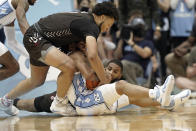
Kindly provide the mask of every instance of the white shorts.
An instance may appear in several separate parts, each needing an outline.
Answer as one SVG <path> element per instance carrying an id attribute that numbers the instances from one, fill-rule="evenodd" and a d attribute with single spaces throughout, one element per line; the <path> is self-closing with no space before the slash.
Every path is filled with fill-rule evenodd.
<path id="1" fill-rule="evenodd" d="M 84 78 L 80 75 L 82 74 L 76 74 L 74 77 L 73 82 L 67 94 L 69 101 L 70 99 L 71 104 L 75 106 L 77 111 L 78 115 L 95 115 L 108 114 L 115 113 L 118 107 L 118 102 L 117 101 L 121 96 L 116 93 L 115 85 L 117 85 L 114 83 L 110 84 L 106 84 L 98 87 L 94 90 L 92 91 L 87 89 L 86 87 Z"/>
<path id="2" fill-rule="evenodd" d="M 11 2 L 11 0 L 0 0 L 0 26 L 4 26 L 9 24 L 15 20 L 16 18 L 16 14 L 15 10 L 12 5 Z"/>
<path id="3" fill-rule="evenodd" d="M 8 50 L 8 49 L 5 45 L 0 42 L 0 56 L 1 56 L 7 52 Z"/>

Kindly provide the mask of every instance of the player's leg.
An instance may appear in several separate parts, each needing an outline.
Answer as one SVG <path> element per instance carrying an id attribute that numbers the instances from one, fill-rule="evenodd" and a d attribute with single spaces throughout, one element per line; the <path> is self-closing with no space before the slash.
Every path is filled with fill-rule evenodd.
<path id="1" fill-rule="evenodd" d="M 139 86 L 128 83 L 124 81 L 117 82 L 116 85 L 116 90 L 118 93 L 119 94 L 124 94 L 128 96 L 131 103 L 131 104 L 135 104 L 141 106 L 157 106 L 161 105 L 164 108 L 169 109 L 173 109 L 175 108 L 186 101 L 190 97 L 191 93 L 190 90 L 185 90 L 180 93 L 176 95 L 170 96 L 170 92 L 174 85 L 174 81 L 173 76 L 169 76 L 166 81 L 162 86 L 157 87 L 157 86 L 153 89 L 149 89 Z M 166 104 L 162 103 L 163 99 L 168 102 Z M 166 95 L 164 94 L 168 91 L 169 93 Z M 167 88 L 171 88 L 171 89 L 167 89 Z"/>
<path id="2" fill-rule="evenodd" d="M 35 98 L 29 99 L 15 99 L 14 102 L 14 107 L 15 105 L 18 109 L 32 112 L 46 112 L 51 113 L 50 108 L 51 104 L 53 100 L 56 95 L 56 92 L 52 92 L 52 93 L 40 96 Z"/>
<path id="3" fill-rule="evenodd" d="M 166 106 L 169 105 L 169 101 L 171 92 L 173 90 L 174 82 L 174 78 L 171 74 L 166 80 L 164 84 L 161 86 L 155 86 L 155 88 L 150 90 L 146 88 L 139 86 L 128 83 L 124 81 L 121 81 L 116 84 L 116 88 L 118 92 L 118 93 L 127 95 L 129 97 L 133 99 L 144 98 L 149 98 L 156 99 L 157 102 L 161 103 L 162 106 Z"/>
<path id="4" fill-rule="evenodd" d="M 42 85 L 43 84 L 44 84 L 47 74 L 49 67 L 50 66 L 37 66 L 30 64 L 31 76 L 30 78 L 23 80 L 14 88 L 5 96 L 10 99 L 14 99 L 30 91 L 35 88 L 37 88 L 37 87 Z"/>
<path id="5" fill-rule="evenodd" d="M 31 98 L 33 99 L 14 99 L 14 100 L 13 104 L 17 109 L 31 112 L 38 112 L 35 107 L 34 104 L 35 98 Z"/>
<path id="6" fill-rule="evenodd" d="M 43 84 L 46 78 L 47 73 L 49 68 L 48 66 L 39 67 L 39 66 L 30 65 L 31 71 L 31 77 L 27 79 L 22 81 L 14 88 L 7 94 L 2 98 L 0 98 L 0 109 L 6 112 L 7 114 L 12 115 L 16 115 L 18 112 L 13 105 L 13 100 L 18 97 L 26 93 L 39 86 Z"/>
<path id="7" fill-rule="evenodd" d="M 51 46 L 45 51 L 43 56 L 39 59 L 46 64 L 57 68 L 61 71 L 57 79 L 57 92 L 56 96 L 53 101 L 50 109 L 51 109 L 52 112 L 60 114 L 62 108 L 65 109 L 67 109 L 67 113 L 68 115 L 71 111 L 70 108 L 71 108 L 69 104 L 68 105 L 68 100 L 66 96 L 67 94 L 67 92 L 72 82 L 73 76 L 75 72 L 75 64 L 71 57 L 60 51 L 60 50 L 53 46 Z"/>
<path id="8" fill-rule="evenodd" d="M 51 48 L 51 53 L 48 53 L 46 56 L 44 61 L 49 65 L 51 65 L 61 70 L 62 71 L 58 78 L 57 83 L 58 86 L 57 91 L 57 97 L 55 97 L 55 98 L 52 105 L 51 104 L 51 109 L 53 112 L 57 112 L 57 106 L 55 107 L 56 103 L 58 106 L 58 98 L 61 102 L 62 100 L 60 99 L 64 97 L 62 96 L 66 96 L 68 90 L 72 82 L 73 76 L 74 71 L 75 73 L 75 69 L 78 69 L 86 79 L 92 79 L 93 81 L 93 74 L 94 74 L 87 62 L 87 58 L 80 52 L 75 52 L 69 56 L 66 55 L 58 50 L 57 51 L 54 47 L 52 50 Z M 58 107 L 58 111 L 62 110 L 59 108 Z M 68 102 L 65 102 L 63 99 L 64 103 L 66 103 Z M 59 105 L 59 107 L 63 106 L 61 105 Z M 69 115 L 71 114 L 69 113 L 68 113 Z M 56 55 L 53 55 L 54 54 Z"/>
<path id="9" fill-rule="evenodd" d="M 6 41 L 9 48 L 10 48 L 17 53 L 22 55 L 26 57 L 29 57 L 29 55 L 25 48 L 22 44 L 18 43 L 17 39 L 16 41 L 15 33 L 14 22 L 12 22 L 12 23 L 6 26 L 4 26 L 4 30 L 6 38 Z"/>
<path id="10" fill-rule="evenodd" d="M 116 102 L 123 94 L 127 96 L 131 100 L 135 100 L 135 103 L 133 103 L 142 106 L 142 104 L 138 103 L 140 102 L 136 103 L 138 100 L 142 100 L 147 99 L 144 101 L 149 101 L 149 103 L 145 103 L 149 106 L 150 105 L 160 105 L 159 103 L 163 101 L 162 98 L 166 99 L 165 101 L 170 98 L 170 94 L 172 90 L 174 82 L 173 76 L 170 76 L 166 81 L 163 86 L 160 87 L 161 90 L 160 91 L 158 87 L 155 88 L 155 90 L 150 90 L 148 89 L 137 85 L 131 84 L 123 80 L 120 81 L 112 84 L 108 84 L 98 87 L 97 90 L 100 90 L 104 98 L 104 100 L 109 106 L 113 106 L 114 102 Z M 160 97 L 158 97 L 156 98 L 156 92 L 158 95 L 158 92 Z M 159 102 L 157 102 L 152 100 L 152 99 L 156 99 Z M 163 106 L 166 103 L 162 103 Z M 165 93 L 162 92 L 164 91 Z M 143 101 L 139 101 L 141 102 Z"/>
<path id="11" fill-rule="evenodd" d="M 25 110 L 35 112 L 40 112 L 44 111 L 47 112 L 51 112 L 50 109 L 51 104 L 53 100 L 52 96 L 53 97 L 56 96 L 56 92 L 54 93 L 49 94 L 42 96 L 38 97 L 34 99 L 23 100 L 21 99 L 22 100 L 15 99 L 14 101 L 14 105 L 21 110 Z M 88 67 L 86 64 L 84 58 L 85 60 L 84 56 L 81 55 L 80 52 L 71 54 L 70 57 L 72 57 L 76 63 L 78 63 L 78 65 L 76 64 L 76 66 L 79 66 L 81 67 L 82 72 L 87 73 L 88 73 L 88 69 L 84 69 Z M 87 74 L 85 75 L 89 76 Z"/>
<path id="12" fill-rule="evenodd" d="M 46 77 L 49 67 L 49 66 L 45 64 L 38 60 L 45 54 L 41 52 L 47 52 L 47 49 L 51 47 L 51 44 L 49 43 L 44 39 L 36 32 L 34 28 L 30 27 L 27 31 L 25 35 L 23 40 L 25 47 L 28 51 L 30 55 L 30 66 L 31 74 L 30 78 L 27 79 L 22 81 L 14 88 L 7 94 L 2 98 L 0 100 L 0 109 L 5 111 L 6 113 L 9 112 L 8 114 L 12 114 L 12 112 L 15 116 L 16 112 L 15 114 L 12 109 L 13 105 L 13 99 L 15 99 L 24 94 L 41 85 L 45 82 Z"/>
<path id="13" fill-rule="evenodd" d="M 0 80 L 3 80 L 15 74 L 19 71 L 19 65 L 18 63 L 8 50 L 5 46 L 6 45 L 3 45 L 0 41 L 0 65 L 1 63 L 0 72 Z"/>
<path id="14" fill-rule="evenodd" d="M 43 62 L 47 64 L 48 65 L 58 68 L 61 72 L 58 77 L 57 82 L 57 87 L 58 85 L 57 92 L 57 96 L 60 98 L 64 98 L 68 89 L 71 84 L 75 70 L 75 64 L 74 62 L 69 56 L 62 52 L 54 46 L 50 48 L 47 53 L 43 59 Z"/>
<path id="15" fill-rule="evenodd" d="M 132 84 L 129 83 L 123 80 L 122 80 L 116 83 L 116 91 L 117 91 L 119 95 L 125 94 L 129 98 L 130 104 L 134 104 L 142 107 L 149 106 L 159 106 L 160 104 L 159 102 L 152 100 L 149 96 L 149 89 L 147 88 Z"/>

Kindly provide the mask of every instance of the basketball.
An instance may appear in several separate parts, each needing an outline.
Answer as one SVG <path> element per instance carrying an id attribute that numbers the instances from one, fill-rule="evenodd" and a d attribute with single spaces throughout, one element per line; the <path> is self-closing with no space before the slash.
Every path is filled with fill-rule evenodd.
<path id="1" fill-rule="evenodd" d="M 86 85 L 87 89 L 92 90 L 93 90 L 98 86 L 99 82 L 100 81 L 96 81 L 86 80 Z"/>

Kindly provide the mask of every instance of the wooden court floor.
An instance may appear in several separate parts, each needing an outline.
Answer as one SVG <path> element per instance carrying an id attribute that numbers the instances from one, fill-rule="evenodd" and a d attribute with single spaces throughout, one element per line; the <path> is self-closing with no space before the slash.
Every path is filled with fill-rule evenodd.
<path id="1" fill-rule="evenodd" d="M 37 114 L 36 113 L 23 115 L 15 116 L 14 117 L 0 116 L 0 131 L 196 131 L 196 99 L 191 99 L 183 106 L 182 106 L 173 112 L 158 109 L 154 108 L 129 108 L 119 112 L 115 115 L 95 116 L 91 116 L 69 117 L 61 117 L 48 114 L 41 113 Z"/>

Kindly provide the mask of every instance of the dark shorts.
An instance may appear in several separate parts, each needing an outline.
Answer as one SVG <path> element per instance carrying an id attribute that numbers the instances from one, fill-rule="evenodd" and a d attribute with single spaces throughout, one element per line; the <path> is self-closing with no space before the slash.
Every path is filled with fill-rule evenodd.
<path id="1" fill-rule="evenodd" d="M 45 39 L 38 33 L 34 27 L 35 26 L 31 26 L 26 32 L 24 36 L 23 42 L 25 47 L 27 50 L 30 56 L 30 62 L 32 65 L 39 66 L 47 66 L 47 65 L 40 61 L 41 60 L 39 59 L 43 57 L 44 53 L 46 53 L 49 48 L 53 46 L 50 42 Z"/>
<path id="2" fill-rule="evenodd" d="M 50 109 L 51 103 L 52 103 L 54 98 L 56 95 L 56 90 L 55 92 L 48 94 L 38 97 L 35 98 L 34 103 L 35 108 L 37 112 L 47 112 L 51 113 Z"/>

